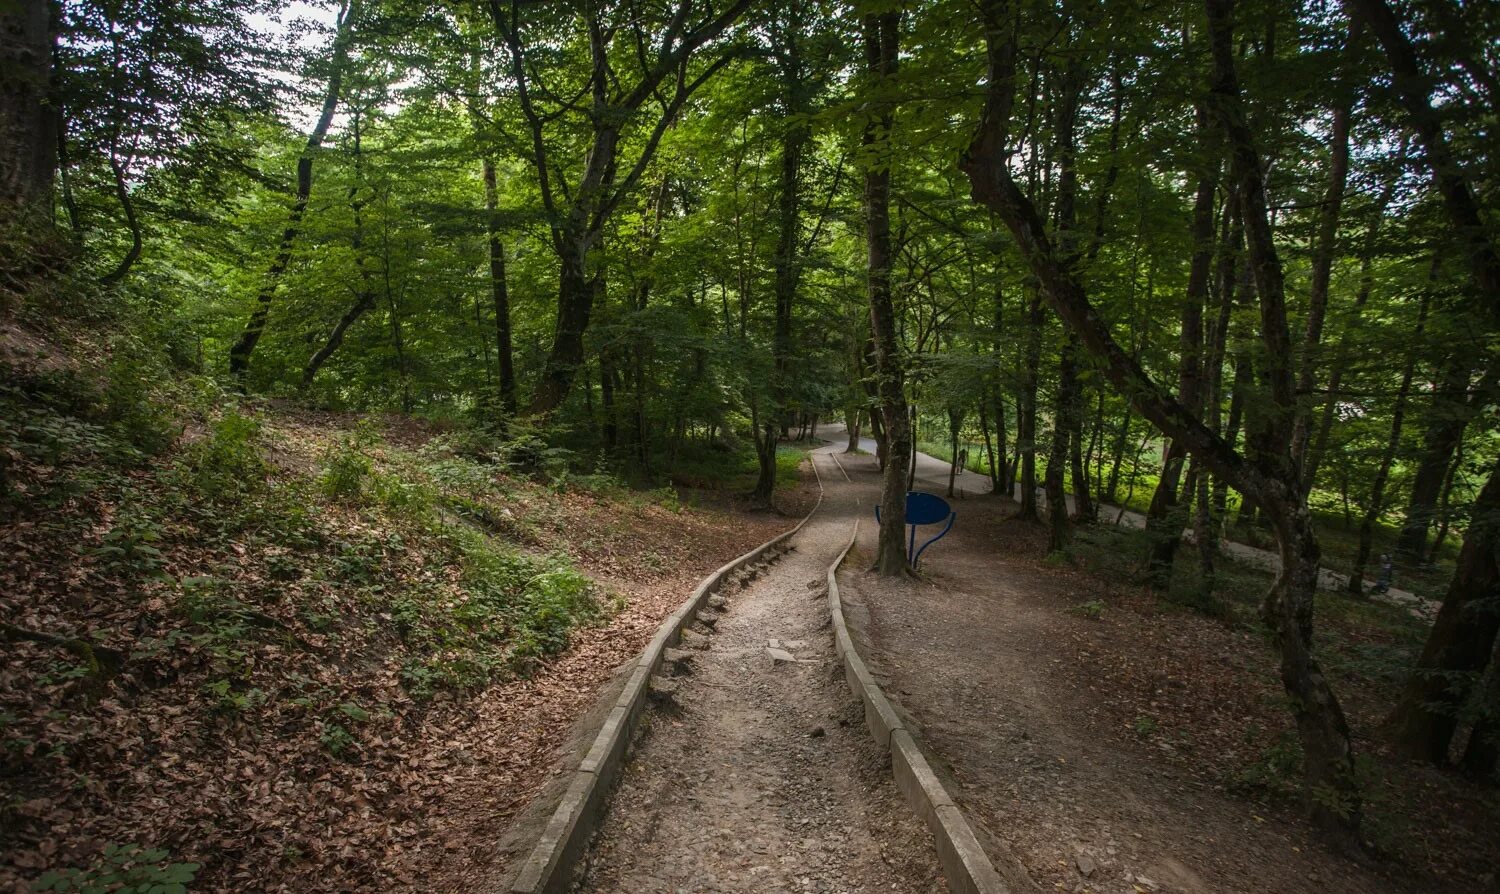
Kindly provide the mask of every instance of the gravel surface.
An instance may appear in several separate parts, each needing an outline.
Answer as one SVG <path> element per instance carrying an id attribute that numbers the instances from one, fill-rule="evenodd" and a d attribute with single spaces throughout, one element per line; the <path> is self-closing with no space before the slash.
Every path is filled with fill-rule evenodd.
<path id="1" fill-rule="evenodd" d="M 793 540 L 793 549 L 765 568 L 758 579 L 731 595 L 699 651 L 694 652 L 671 700 L 651 712 L 590 852 L 580 890 L 620 892 L 938 892 L 944 890 L 930 834 L 903 803 L 890 780 L 889 759 L 871 740 L 834 654 L 825 597 L 825 571 L 850 537 L 855 514 L 865 510 L 825 449 L 813 457 L 829 491 L 819 511 Z"/>

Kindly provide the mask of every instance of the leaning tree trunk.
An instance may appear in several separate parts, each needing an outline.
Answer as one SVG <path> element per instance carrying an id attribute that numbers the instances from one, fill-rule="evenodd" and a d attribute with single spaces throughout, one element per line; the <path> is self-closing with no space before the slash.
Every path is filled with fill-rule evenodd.
<path id="1" fill-rule="evenodd" d="M 1007 0 L 982 0 L 990 72 L 983 121 L 959 165 L 970 180 L 973 199 L 999 214 L 1052 306 L 1100 364 L 1105 375 L 1134 403 L 1139 411 L 1171 438 L 1184 440 L 1189 451 L 1264 508 L 1276 534 L 1283 566 L 1264 608 L 1280 653 L 1282 682 L 1292 702 L 1303 751 L 1308 806 L 1314 822 L 1342 847 L 1356 850 L 1361 806 L 1347 724 L 1337 699 L 1312 654 L 1312 610 L 1318 571 L 1318 547 L 1301 482 L 1290 456 L 1290 421 L 1295 402 L 1282 272 L 1270 229 L 1262 164 L 1244 110 L 1234 67 L 1231 0 L 1206 0 L 1213 64 L 1210 98 L 1227 139 L 1234 179 L 1239 183 L 1261 311 L 1261 335 L 1268 358 L 1265 372 L 1277 411 L 1266 426 L 1253 461 L 1240 455 L 1162 388 L 1119 346 L 1044 228 L 1033 206 L 1010 175 L 1007 131 L 1014 90 L 1015 45 L 1014 20 Z"/>
<path id="2" fill-rule="evenodd" d="M 1339 99 L 1334 103 L 1329 149 L 1328 183 L 1318 216 L 1317 230 L 1312 257 L 1308 308 L 1297 391 L 1305 395 L 1311 394 L 1316 384 L 1318 368 L 1322 365 L 1321 343 L 1328 302 L 1332 263 L 1337 246 L 1337 233 L 1349 166 L 1349 138 L 1354 98 L 1352 88 L 1335 84 Z M 1310 439 L 1312 404 L 1299 405 L 1293 437 L 1293 459 L 1300 467 L 1304 466 Z M 1304 474 L 1309 490 L 1314 483 Z M 1355 35 L 1350 42 L 1360 39 Z"/>
<path id="3" fill-rule="evenodd" d="M 1482 401 L 1468 391 L 1472 373 L 1469 356 L 1456 352 L 1444 359 L 1440 381 L 1432 392 L 1430 417 L 1423 440 L 1425 447 L 1417 464 L 1401 529 L 1397 536 L 1396 551 L 1405 561 L 1418 562 L 1423 556 L 1438 497 L 1450 462 L 1462 439 L 1464 432 Z"/>
<path id="4" fill-rule="evenodd" d="M 363 184 L 363 165 L 360 110 L 356 109 L 352 121 L 352 129 L 354 152 L 354 181 L 349 190 L 348 200 L 353 222 L 351 246 L 360 280 L 354 304 L 342 315 L 322 347 L 310 358 L 303 371 L 302 388 L 310 388 L 320 368 L 341 346 L 348 330 L 376 304 L 376 294 L 370 272 L 365 263 L 363 211 L 364 203 L 359 194 Z"/>
<path id="5" fill-rule="evenodd" d="M 1445 133 L 1441 110 L 1433 105 L 1433 95 L 1439 88 L 1423 68 L 1415 46 L 1386 0 L 1343 0 L 1348 12 L 1371 29 L 1391 68 L 1393 93 L 1406 112 L 1407 121 L 1422 147 L 1438 193 L 1454 228 L 1453 239 L 1462 246 L 1461 254 L 1467 264 L 1480 308 L 1489 314 L 1492 322 L 1500 322 L 1500 253 L 1485 221 L 1478 194 Z M 1419 514 L 1405 525 L 1397 548 L 1409 555 L 1421 556 L 1430 519 Z M 1492 375 L 1487 377 L 1483 390 L 1492 391 L 1495 385 Z M 1461 440 L 1461 428 L 1456 437 Z"/>
<path id="6" fill-rule="evenodd" d="M 1500 612 L 1493 606 L 1500 589 L 1500 459 L 1496 459 L 1487 482 L 1474 503 L 1458 564 L 1433 627 L 1392 719 L 1398 752 L 1435 763 L 1445 763 L 1461 710 L 1493 652 L 1500 625 Z"/>
<path id="7" fill-rule="evenodd" d="M 904 378 L 891 291 L 892 253 L 889 210 L 891 171 L 890 131 L 894 120 L 891 108 L 883 108 L 864 130 L 864 143 L 875 154 L 866 173 L 864 194 L 868 259 L 868 291 L 877 380 L 886 437 L 878 553 L 875 567 L 881 576 L 898 576 L 908 570 L 905 539 L 905 512 L 907 471 L 912 445 L 904 388 Z M 872 77 L 884 82 L 895 75 L 898 53 L 899 12 L 864 16 L 863 25 L 867 70 Z"/>
<path id="8" fill-rule="evenodd" d="M 303 220 L 311 194 L 314 158 L 327 135 L 339 100 L 342 81 L 348 61 L 348 53 L 354 22 L 359 13 L 361 0 L 351 0 L 339 21 L 334 40 L 330 73 L 320 113 L 309 136 L 297 166 L 297 190 L 279 246 L 256 300 L 256 304 L 240 336 L 231 347 L 228 356 L 229 371 L 236 379 L 243 380 L 248 371 L 253 353 L 264 332 L 280 279 L 290 263 L 294 244 L 300 235 Z"/>
<path id="9" fill-rule="evenodd" d="M 1371 221 L 1367 230 L 1360 258 L 1359 285 L 1344 328 L 1344 332 L 1336 347 L 1322 405 L 1316 434 L 1304 457 L 1303 477 L 1309 489 L 1316 485 L 1317 473 L 1326 450 L 1342 388 L 1342 381 L 1348 364 L 1350 345 L 1362 324 L 1361 314 L 1373 290 L 1375 281 L 1373 266 L 1385 213 L 1391 202 L 1400 179 L 1399 172 L 1405 170 L 1407 144 L 1404 139 L 1398 154 L 1397 174 L 1387 180 L 1375 204 Z"/>

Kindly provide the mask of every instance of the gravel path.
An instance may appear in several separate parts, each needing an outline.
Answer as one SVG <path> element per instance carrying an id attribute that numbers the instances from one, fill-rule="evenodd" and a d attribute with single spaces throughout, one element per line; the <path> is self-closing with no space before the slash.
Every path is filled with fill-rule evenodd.
<path id="1" fill-rule="evenodd" d="M 940 892 L 943 888 L 930 835 L 900 799 L 890 779 L 888 758 L 870 739 L 835 657 L 824 595 L 826 569 L 849 539 L 855 514 L 867 511 L 825 449 L 813 457 L 829 491 L 816 515 L 793 540 L 793 549 L 744 589 L 731 595 L 711 635 L 701 638 L 671 705 L 653 710 L 593 845 L 581 891 L 620 892 Z M 776 647 L 796 657 L 794 662 L 772 658 Z"/>

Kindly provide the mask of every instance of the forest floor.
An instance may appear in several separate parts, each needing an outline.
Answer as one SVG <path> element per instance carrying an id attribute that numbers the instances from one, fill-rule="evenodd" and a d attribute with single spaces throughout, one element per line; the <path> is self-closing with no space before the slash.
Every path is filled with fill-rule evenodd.
<path id="1" fill-rule="evenodd" d="M 109 429 L 27 394 L 6 405 L 0 431 L 21 508 L 0 516 L 0 611 L 8 625 L 0 659 L 0 891 L 27 891 L 46 873 L 81 884 L 115 877 L 157 882 L 190 880 L 194 891 L 468 890 L 502 870 L 496 844 L 511 821 L 560 766 L 559 748 L 620 663 L 636 653 L 704 574 L 791 526 L 816 499 L 816 483 L 791 481 L 778 499 L 783 513 L 744 513 L 723 493 L 628 490 L 605 480 L 537 480 L 468 454 L 447 431 L 397 416 L 372 421 L 282 405 L 168 421 L 171 444 L 151 460 L 105 458 L 126 450 Z M 74 653 L 81 642 L 110 659 L 95 668 Z M 15 630 L 57 637 L 57 641 L 14 641 Z"/>
<path id="2" fill-rule="evenodd" d="M 1253 599 L 1269 577 L 1259 568 L 1226 568 L 1228 599 L 1246 600 L 1212 618 L 1154 597 L 1132 582 L 1142 535 L 1105 525 L 1079 531 L 1073 557 L 1047 561 L 1043 526 L 1017 520 L 1015 502 L 986 495 L 988 480 L 966 472 L 954 530 L 924 555 L 921 580 L 886 582 L 869 575 L 875 527 L 866 526 L 840 577 L 853 624 L 873 669 L 900 710 L 914 719 L 961 802 L 1002 859 L 1015 860 L 1044 889 L 1105 894 L 1243 892 L 1471 892 L 1495 890 L 1495 862 L 1486 833 L 1500 823 L 1495 792 L 1431 769 L 1392 761 L 1381 747 L 1378 730 L 1422 626 L 1406 609 L 1329 595 L 1319 600 L 1319 651 L 1350 716 L 1366 777 L 1367 831 L 1384 854 L 1360 866 L 1320 846 L 1293 801 L 1299 757 L 1269 645 L 1253 620 Z M 855 490 L 874 500 L 880 481 L 873 455 L 839 455 Z M 919 460 L 918 489 L 946 493 L 949 466 L 925 455 Z"/>

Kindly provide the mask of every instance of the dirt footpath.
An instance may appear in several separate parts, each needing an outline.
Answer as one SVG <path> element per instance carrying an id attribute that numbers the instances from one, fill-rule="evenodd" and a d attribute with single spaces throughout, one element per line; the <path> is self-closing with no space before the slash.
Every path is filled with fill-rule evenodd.
<path id="1" fill-rule="evenodd" d="M 826 454 L 814 456 L 829 492 L 817 514 L 793 541 L 793 548 L 746 588 L 732 594 L 712 632 L 684 645 L 697 645 L 671 705 L 652 710 L 588 857 L 583 891 L 606 892 L 943 892 L 931 836 L 902 801 L 891 782 L 888 757 L 870 739 L 834 654 L 825 595 L 825 570 L 848 540 L 858 507 L 855 496 Z"/>
<path id="2" fill-rule="evenodd" d="M 924 555 L 924 581 L 881 581 L 864 572 L 873 557 L 875 526 L 862 526 L 859 544 L 839 579 L 862 652 L 892 700 L 917 723 L 972 822 L 992 841 L 996 861 L 1018 860 L 1041 890 L 1115 894 L 1255 892 L 1326 894 L 1379 894 L 1433 890 L 1377 874 L 1323 851 L 1294 812 L 1266 808 L 1229 792 L 1189 761 L 1172 761 L 1172 737 L 1138 735 L 1105 708 L 1117 680 L 1081 676 L 1073 657 L 1101 627 L 1070 608 L 1095 597 L 1099 583 L 1070 570 L 1042 566 L 1038 527 L 1011 521 L 1013 502 L 972 495 L 955 503 L 960 516 L 953 532 Z M 1210 622 L 1177 616 L 1121 628 L 1145 662 L 1170 651 L 1174 635 L 1218 636 Z M 879 488 L 874 456 L 840 456 L 866 506 Z M 1205 679 L 1245 679 L 1239 663 L 1250 647 L 1226 632 L 1221 668 L 1204 668 Z M 924 456 L 919 464 L 918 489 L 944 494 L 949 466 Z M 1201 693 L 1210 711 L 1251 711 L 1227 690 Z M 1176 688 L 1197 686 L 1197 672 L 1160 680 L 1159 698 L 1172 699 Z M 965 475 L 969 495 L 988 490 L 981 476 Z"/>

